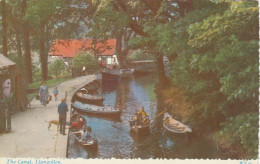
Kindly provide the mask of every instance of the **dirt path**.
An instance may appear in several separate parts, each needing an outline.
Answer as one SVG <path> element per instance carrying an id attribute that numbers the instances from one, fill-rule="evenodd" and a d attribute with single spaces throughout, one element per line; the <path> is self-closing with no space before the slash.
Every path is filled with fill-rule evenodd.
<path id="1" fill-rule="evenodd" d="M 49 131 L 47 121 L 54 120 L 58 120 L 58 116 L 57 107 L 60 102 L 60 99 L 65 96 L 65 91 L 69 92 L 68 93 L 67 103 L 70 110 L 71 98 L 74 92 L 86 84 L 96 79 L 96 75 L 89 75 L 87 76 L 79 77 L 69 81 L 62 83 L 58 86 L 59 94 L 58 101 L 51 101 L 45 108 L 40 104 L 39 100 L 33 99 L 31 103 L 32 109 L 28 109 L 24 112 L 15 113 L 12 117 L 12 132 L 5 134 L 0 134 L 0 157 L 27 157 L 38 158 L 42 157 L 59 158 L 65 158 L 66 156 L 68 134 L 67 130 L 65 136 L 60 134 L 58 130 L 56 125 L 52 125 Z M 54 87 L 49 88 L 49 93 L 53 96 L 53 91 Z M 67 122 L 69 119 L 69 113 L 68 111 Z"/>

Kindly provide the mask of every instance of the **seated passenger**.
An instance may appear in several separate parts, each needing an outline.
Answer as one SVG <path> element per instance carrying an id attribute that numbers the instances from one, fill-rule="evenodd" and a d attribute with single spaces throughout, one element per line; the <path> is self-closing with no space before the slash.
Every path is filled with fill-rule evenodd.
<path id="1" fill-rule="evenodd" d="M 139 114 L 147 116 L 147 114 L 144 110 L 144 107 L 142 107 L 142 109 L 137 113 Z"/>
<path id="2" fill-rule="evenodd" d="M 76 122 L 75 120 L 75 122 L 71 124 L 72 125 L 68 127 L 71 128 L 73 130 L 78 130 L 82 129 L 85 124 L 86 124 L 83 119 L 84 118 L 80 118 L 79 120 L 78 118 Z"/>
<path id="3" fill-rule="evenodd" d="M 89 140 L 92 139 L 92 131 L 91 127 L 87 127 L 86 129 L 86 126 L 83 130 L 81 137 L 80 142 L 84 142 Z"/>
<path id="4" fill-rule="evenodd" d="M 132 121 L 131 122 L 131 126 L 137 126 L 138 122 L 138 114 L 136 113 L 133 117 Z"/>
<path id="5" fill-rule="evenodd" d="M 142 115 L 142 125 L 144 125 L 145 126 L 150 124 L 150 120 L 149 120 L 148 116 L 146 116 Z"/>

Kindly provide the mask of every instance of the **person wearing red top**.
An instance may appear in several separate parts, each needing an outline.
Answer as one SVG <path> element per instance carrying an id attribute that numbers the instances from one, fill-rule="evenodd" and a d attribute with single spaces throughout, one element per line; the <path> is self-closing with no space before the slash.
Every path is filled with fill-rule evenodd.
<path id="1" fill-rule="evenodd" d="M 82 129 L 85 124 L 86 127 L 86 124 L 83 120 L 83 118 L 80 118 L 80 119 L 71 124 L 72 125 L 68 128 L 70 128 L 74 130 L 78 130 Z"/>

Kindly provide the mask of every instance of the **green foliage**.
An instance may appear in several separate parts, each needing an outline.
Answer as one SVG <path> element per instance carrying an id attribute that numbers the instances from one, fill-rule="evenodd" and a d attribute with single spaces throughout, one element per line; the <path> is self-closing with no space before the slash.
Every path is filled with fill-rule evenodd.
<path id="1" fill-rule="evenodd" d="M 9 58 L 14 62 L 15 62 L 17 66 L 21 69 L 24 69 L 25 67 L 24 61 L 24 57 L 22 56 L 20 56 L 16 54 L 11 54 L 7 57 Z"/>
<path id="2" fill-rule="evenodd" d="M 96 59 L 91 55 L 85 52 L 81 52 L 75 56 L 72 61 L 72 65 L 74 68 L 81 69 L 85 66 L 86 70 L 94 70 L 99 68 L 98 62 L 97 59 Z"/>
<path id="3" fill-rule="evenodd" d="M 258 7 L 256 2 L 225 2 L 215 3 L 211 2 L 205 3 L 201 6 L 194 4 L 195 10 L 187 15 L 176 23 L 168 24 L 163 26 L 164 29 L 159 38 L 161 42 L 161 49 L 165 48 L 168 55 L 174 57 L 174 61 L 171 64 L 172 83 L 185 89 L 186 96 L 193 107 L 189 120 L 195 131 L 211 131 L 226 128 L 225 132 L 226 136 L 223 135 L 219 138 L 230 138 L 232 141 L 232 145 L 242 146 L 248 152 L 248 157 L 255 156 L 258 144 L 256 123 L 258 119 L 257 110 L 258 112 L 259 65 L 258 48 L 259 50 L 258 33 Z M 245 129 L 249 124 L 251 128 Z M 230 137 L 235 134 L 235 138 Z M 239 131 L 240 125 L 242 127 Z"/>
<path id="4" fill-rule="evenodd" d="M 71 79 L 71 77 L 63 77 L 61 78 L 57 78 L 46 81 L 45 81 L 49 88 L 50 87 L 51 87 L 59 84 L 66 81 Z M 42 81 L 37 81 L 28 85 L 28 88 L 33 89 L 39 89 L 42 84 Z"/>
<path id="5" fill-rule="evenodd" d="M 248 153 L 250 158 L 257 158 L 258 152 L 258 147 L 259 143 L 255 141 L 258 141 L 258 127 L 259 129 L 258 123 L 259 119 L 257 114 L 255 113 L 248 113 L 244 114 L 241 114 L 235 117 L 231 117 L 225 122 L 221 124 L 222 128 L 222 129 L 219 133 L 219 137 L 226 139 L 222 142 L 225 142 L 230 145 L 234 146 L 243 145 L 243 147 L 247 152 Z"/>
<path id="6" fill-rule="evenodd" d="M 42 72 L 40 68 L 34 65 L 33 64 L 32 71 L 33 77 L 33 81 L 37 82 L 42 81 Z"/>
<path id="7" fill-rule="evenodd" d="M 129 60 L 135 61 L 138 60 L 153 60 L 156 58 L 154 56 L 145 52 L 140 51 L 136 51 L 133 55 L 132 53 L 130 57 L 129 55 Z"/>
<path id="8" fill-rule="evenodd" d="M 49 67 L 49 72 L 50 74 L 55 76 L 56 78 L 60 76 L 64 73 L 66 68 L 66 63 L 65 65 L 64 61 L 60 60 L 56 60 L 50 64 Z"/>

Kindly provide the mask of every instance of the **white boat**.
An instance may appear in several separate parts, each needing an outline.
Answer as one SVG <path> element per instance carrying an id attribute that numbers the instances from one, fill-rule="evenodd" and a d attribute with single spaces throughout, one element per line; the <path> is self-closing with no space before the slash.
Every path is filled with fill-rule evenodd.
<path id="1" fill-rule="evenodd" d="M 174 119 L 173 119 L 171 115 L 167 113 L 164 114 L 163 124 L 164 128 L 165 128 L 169 131 L 175 133 L 188 133 L 192 132 L 192 130 L 189 126 L 182 123 Z"/>

